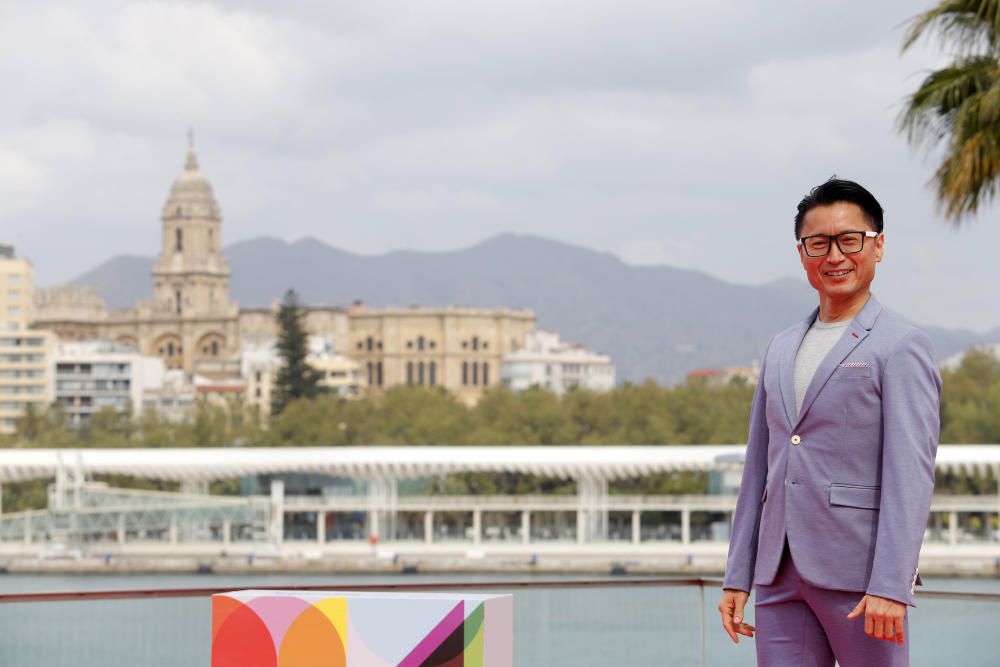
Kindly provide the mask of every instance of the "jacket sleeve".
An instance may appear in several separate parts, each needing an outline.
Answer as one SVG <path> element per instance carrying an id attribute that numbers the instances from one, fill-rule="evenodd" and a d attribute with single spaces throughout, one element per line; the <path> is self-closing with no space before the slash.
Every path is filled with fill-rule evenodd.
<path id="1" fill-rule="evenodd" d="M 767 396 L 765 386 L 767 351 L 765 351 L 760 374 L 753 398 L 749 423 L 749 432 L 742 478 L 734 516 L 723 588 L 730 588 L 750 592 L 752 588 L 760 520 L 763 503 L 762 499 L 767 477 L 767 469 L 769 432 L 766 415 Z"/>
<path id="2" fill-rule="evenodd" d="M 867 593 L 913 606 L 913 587 L 917 581 L 917 564 L 934 488 L 935 462 L 939 435 L 941 382 L 930 339 L 923 331 L 915 330 L 900 341 L 885 364 L 881 378 L 883 428 L 882 449 L 881 494 L 874 558 Z"/>

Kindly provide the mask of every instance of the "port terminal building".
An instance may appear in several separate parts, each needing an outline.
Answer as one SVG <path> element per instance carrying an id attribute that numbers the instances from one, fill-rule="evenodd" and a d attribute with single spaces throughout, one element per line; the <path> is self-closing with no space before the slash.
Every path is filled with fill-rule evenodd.
<path id="1" fill-rule="evenodd" d="M 81 557 L 103 554 L 128 557 L 211 556 L 325 559 L 374 557 L 422 561 L 429 559 L 608 559 L 689 563 L 695 558 L 724 563 L 746 446 L 464 446 L 260 447 L 120 449 L 0 449 L 0 485 L 48 479 L 48 506 L 41 510 L 0 513 L 0 558 L 70 554 Z M 1000 494 L 966 496 L 934 495 L 921 559 L 966 557 L 996 564 L 1000 558 Z M 570 481 L 570 493 L 450 495 L 437 491 L 433 481 L 460 473 L 525 474 Z M 1000 479 L 1000 445 L 940 445 L 937 458 L 938 471 Z M 616 482 L 681 471 L 707 474 L 709 493 L 697 495 L 631 495 L 614 490 Z M 122 478 L 167 482 L 171 492 L 112 487 L 107 481 Z M 228 480 L 228 494 L 208 493 L 214 483 Z"/>

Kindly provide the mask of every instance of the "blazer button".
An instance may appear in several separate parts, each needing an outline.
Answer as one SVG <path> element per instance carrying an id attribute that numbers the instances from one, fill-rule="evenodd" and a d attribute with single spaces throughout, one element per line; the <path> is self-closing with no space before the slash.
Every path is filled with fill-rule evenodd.
<path id="1" fill-rule="evenodd" d="M 796 445 L 800 444 L 801 440 L 800 435 L 796 434 L 791 437 L 791 444 Z"/>

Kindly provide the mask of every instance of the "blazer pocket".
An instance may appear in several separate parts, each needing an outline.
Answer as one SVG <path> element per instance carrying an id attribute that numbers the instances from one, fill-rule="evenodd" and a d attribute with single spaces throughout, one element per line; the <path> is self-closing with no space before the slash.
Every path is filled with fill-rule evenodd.
<path id="1" fill-rule="evenodd" d="M 869 366 L 850 367 L 838 366 L 832 375 L 832 379 L 849 379 L 870 378 L 872 374 L 872 368 Z"/>
<path id="2" fill-rule="evenodd" d="M 830 487 L 830 505 L 836 505 L 867 509 L 879 509 L 881 490 L 879 486 L 867 486 L 832 483 Z"/>

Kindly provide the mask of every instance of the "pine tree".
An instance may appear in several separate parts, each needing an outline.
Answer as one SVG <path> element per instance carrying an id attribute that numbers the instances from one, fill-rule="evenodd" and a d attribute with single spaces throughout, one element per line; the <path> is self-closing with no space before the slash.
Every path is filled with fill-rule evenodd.
<path id="1" fill-rule="evenodd" d="M 272 408 L 272 415 L 277 417 L 289 403 L 299 398 L 313 398 L 319 394 L 318 376 L 314 370 L 307 362 L 307 344 L 308 336 L 302 323 L 304 312 L 294 289 L 288 289 L 276 318 L 279 329 L 278 351 L 283 363 L 277 375 L 273 391 Z"/>

